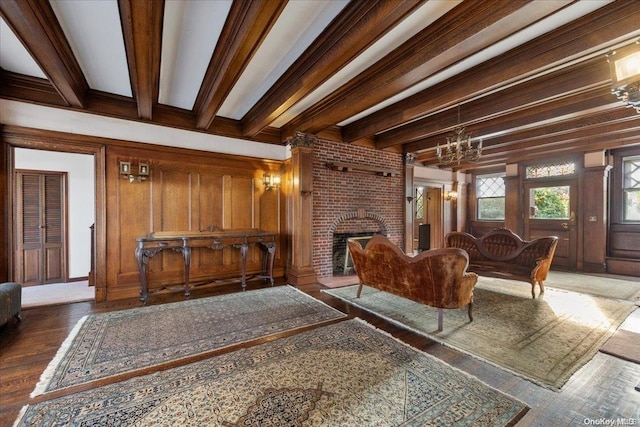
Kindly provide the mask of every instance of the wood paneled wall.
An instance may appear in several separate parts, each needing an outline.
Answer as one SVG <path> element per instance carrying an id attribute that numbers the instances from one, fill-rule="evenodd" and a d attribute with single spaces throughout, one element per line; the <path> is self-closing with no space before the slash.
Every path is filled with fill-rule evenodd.
<path id="1" fill-rule="evenodd" d="M 108 257 L 112 262 L 108 271 L 108 300 L 134 296 L 139 290 L 138 266 L 134 257 L 136 238 L 160 231 L 204 231 L 212 229 L 259 229 L 280 234 L 282 227 L 280 221 L 281 192 L 277 190 L 265 190 L 262 181 L 263 172 L 279 172 L 281 163 L 241 157 L 144 148 L 108 147 L 106 160 L 107 198 L 107 222 L 110 226 L 107 245 L 110 249 Z M 230 247 L 223 250 L 195 249 L 191 259 L 191 282 L 205 282 L 213 278 L 219 279 L 239 277 L 241 269 L 241 257 L 238 249 Z M 150 259 L 147 267 L 150 290 L 160 285 L 181 284 L 184 266 L 181 253 L 164 251 Z M 133 172 L 137 173 L 137 165 L 141 161 L 149 164 L 150 174 L 147 180 L 133 183 L 118 173 L 120 161 L 131 162 Z M 258 273 L 262 267 L 262 250 L 258 247 L 250 247 L 247 259 L 247 273 Z M 276 265 L 282 276 L 282 259 L 284 239 L 278 239 Z"/>
<path id="2" fill-rule="evenodd" d="M 136 238 L 158 231 L 199 231 L 214 227 L 220 229 L 240 229 L 257 228 L 277 234 L 274 276 L 283 277 L 288 253 L 288 240 L 286 234 L 286 210 L 282 208 L 286 195 L 286 188 L 266 191 L 262 183 L 263 173 L 280 173 L 284 162 L 232 155 L 228 155 L 86 136 L 6 126 L 2 130 L 5 156 L 11 146 L 58 151 L 82 152 L 95 155 L 96 161 L 96 301 L 138 297 L 140 288 L 139 272 L 135 256 Z M 225 248 L 224 250 L 194 249 L 191 261 L 191 282 L 197 282 L 238 277 L 241 271 L 239 249 Z M 183 284 L 183 261 L 180 252 L 164 251 L 151 258 L 148 267 L 149 289 L 160 285 Z M 119 161 L 131 162 L 133 174 L 137 173 L 139 161 L 149 164 L 150 172 L 148 179 L 142 182 L 131 182 L 120 174 Z M 262 250 L 251 246 L 247 260 L 247 274 L 259 273 L 262 268 Z M 6 221 L 2 231 L 9 235 L 11 225 Z"/>

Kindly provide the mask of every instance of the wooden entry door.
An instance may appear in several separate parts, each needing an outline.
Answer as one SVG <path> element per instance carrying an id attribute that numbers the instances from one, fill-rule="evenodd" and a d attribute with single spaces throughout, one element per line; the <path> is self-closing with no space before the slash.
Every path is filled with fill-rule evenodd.
<path id="1" fill-rule="evenodd" d="M 63 282 L 67 282 L 66 261 L 66 173 L 58 172 L 16 171 L 16 254 L 14 266 L 14 279 L 24 286 Z"/>
<path id="2" fill-rule="evenodd" d="M 577 220 L 576 216 L 577 200 L 577 186 L 574 180 L 555 180 L 551 182 L 539 183 L 529 183 L 525 185 L 525 239 L 530 239 L 547 236 L 558 236 L 558 243 L 553 260 L 552 265 L 570 269 L 577 269 Z"/>

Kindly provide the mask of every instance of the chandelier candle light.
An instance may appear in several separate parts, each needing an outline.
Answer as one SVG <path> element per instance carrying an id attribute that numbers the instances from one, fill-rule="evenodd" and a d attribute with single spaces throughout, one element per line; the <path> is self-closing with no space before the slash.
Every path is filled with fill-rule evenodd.
<path id="1" fill-rule="evenodd" d="M 458 106 L 458 125 L 454 130 L 452 135 L 447 137 L 446 149 L 444 150 L 437 143 L 436 152 L 440 164 L 447 165 L 455 162 L 459 165 L 462 160 L 469 162 L 478 162 L 481 156 L 483 140 L 480 139 L 475 149 L 474 147 L 469 134 L 465 133 L 465 127 L 460 125 L 460 106 Z"/>

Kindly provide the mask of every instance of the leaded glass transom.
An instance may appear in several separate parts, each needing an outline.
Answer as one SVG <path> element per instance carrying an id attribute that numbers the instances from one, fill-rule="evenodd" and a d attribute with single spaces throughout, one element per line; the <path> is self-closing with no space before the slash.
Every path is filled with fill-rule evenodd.
<path id="1" fill-rule="evenodd" d="M 574 175 L 576 171 L 576 166 L 574 161 L 567 161 L 559 163 L 549 163 L 526 167 L 525 175 L 527 179 L 533 179 L 538 178 L 559 176 Z"/>

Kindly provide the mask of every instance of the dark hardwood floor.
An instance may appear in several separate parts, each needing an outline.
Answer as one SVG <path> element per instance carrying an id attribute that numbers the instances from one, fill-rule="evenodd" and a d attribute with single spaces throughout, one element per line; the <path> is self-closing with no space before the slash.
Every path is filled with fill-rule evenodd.
<path id="1" fill-rule="evenodd" d="M 444 346 L 425 337 L 400 328 L 371 314 L 351 306 L 323 292 L 324 286 L 318 283 L 298 287 L 303 291 L 352 316 L 361 318 L 401 340 L 477 377 L 489 385 L 523 401 L 532 408 L 519 422 L 517 426 L 568 426 L 605 425 L 602 420 L 618 420 L 618 425 L 640 425 L 640 393 L 633 388 L 640 380 L 640 365 L 599 353 L 583 368 L 575 374 L 560 392 L 551 391 L 472 357 Z M 141 305 L 138 299 L 99 304 L 87 302 L 24 309 L 22 323 L 12 322 L 0 328 L 0 426 L 11 426 L 24 405 L 34 402 L 29 396 L 38 381 L 41 374 L 78 320 L 85 315 L 137 307 Z M 191 299 L 234 292 L 238 292 L 238 285 L 194 289 Z M 153 295 L 149 300 L 149 305 L 183 300 L 182 293 Z M 264 286 L 261 282 L 249 282 L 248 290 Z"/>

